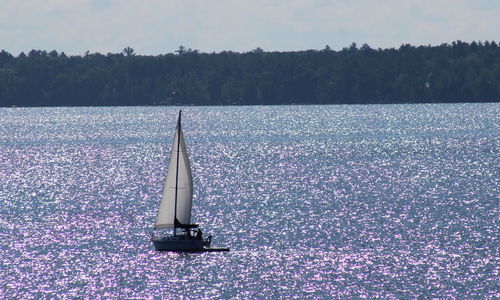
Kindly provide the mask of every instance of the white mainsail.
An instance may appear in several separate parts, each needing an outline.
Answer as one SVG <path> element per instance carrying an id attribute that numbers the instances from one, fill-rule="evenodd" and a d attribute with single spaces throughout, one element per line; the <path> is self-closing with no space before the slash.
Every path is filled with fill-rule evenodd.
<path id="1" fill-rule="evenodd" d="M 175 218 L 180 223 L 184 225 L 190 224 L 192 204 L 193 184 L 190 164 L 181 126 L 181 113 L 180 111 L 171 152 L 167 175 L 163 190 L 163 194 L 156 220 L 155 229 L 166 228 L 174 228 Z M 176 227 L 181 224 L 176 224 Z"/>

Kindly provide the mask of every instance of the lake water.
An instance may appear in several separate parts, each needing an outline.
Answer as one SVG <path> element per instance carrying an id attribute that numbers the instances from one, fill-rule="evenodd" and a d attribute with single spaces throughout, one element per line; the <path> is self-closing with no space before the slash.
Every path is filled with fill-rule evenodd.
<path id="1" fill-rule="evenodd" d="M 499 178 L 500 104 L 485 104 L 328 106 L 183 107 L 183 122 L 195 183 L 193 218 L 207 234 L 213 234 L 212 246 L 230 246 L 231 252 L 187 254 L 155 252 L 149 239 L 159 202 L 179 107 L 49 108 L 0 108 L 0 294 L 7 298 L 97 297 L 130 298 L 159 296 L 163 298 L 286 298 L 377 297 L 392 298 L 437 297 L 499 297 Z"/>

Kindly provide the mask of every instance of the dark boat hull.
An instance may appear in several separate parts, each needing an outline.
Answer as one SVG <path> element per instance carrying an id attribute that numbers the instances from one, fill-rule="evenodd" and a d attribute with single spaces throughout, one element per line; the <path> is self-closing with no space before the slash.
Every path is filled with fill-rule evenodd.
<path id="1" fill-rule="evenodd" d="M 200 251 L 204 251 L 206 247 L 210 247 L 210 239 L 200 239 L 192 236 L 182 235 L 177 235 L 173 236 L 166 236 L 155 238 L 151 238 L 156 251 L 187 251 L 191 252 Z"/>

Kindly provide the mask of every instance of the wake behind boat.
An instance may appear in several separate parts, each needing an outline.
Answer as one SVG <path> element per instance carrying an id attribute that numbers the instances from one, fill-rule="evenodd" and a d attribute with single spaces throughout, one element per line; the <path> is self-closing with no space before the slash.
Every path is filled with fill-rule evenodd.
<path id="1" fill-rule="evenodd" d="M 156 250 L 161 251 L 229 251 L 229 248 L 210 248 L 211 242 L 211 236 L 204 238 L 201 230 L 197 224 L 191 224 L 192 197 L 193 191 L 193 183 L 190 164 L 181 126 L 181 112 L 180 110 L 171 152 L 167 175 L 159 208 L 154 229 L 151 235 L 151 239 Z"/>

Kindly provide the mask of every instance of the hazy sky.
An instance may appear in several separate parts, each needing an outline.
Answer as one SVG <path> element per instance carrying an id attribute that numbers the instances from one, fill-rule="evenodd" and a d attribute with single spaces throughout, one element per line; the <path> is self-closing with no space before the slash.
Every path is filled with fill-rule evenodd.
<path id="1" fill-rule="evenodd" d="M 0 48 L 15 55 L 35 49 L 63 51 L 67 54 L 82 54 L 86 51 L 104 53 L 119 52 L 128 45 L 139 54 L 157 54 L 173 52 L 181 45 L 206 52 L 227 50 L 245 52 L 260 47 L 267 51 L 280 51 L 322 49 L 328 44 L 334 51 L 349 46 L 353 41 L 359 45 L 367 43 L 374 48 L 398 47 L 405 42 L 415 45 L 435 45 L 456 40 L 469 41 L 500 41 L 500 0 L 286 0 L 253 0 L 249 1 L 203 0 L 0 0 Z"/>

